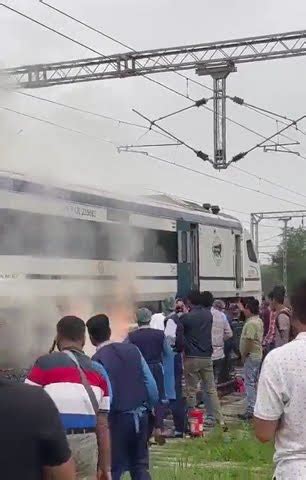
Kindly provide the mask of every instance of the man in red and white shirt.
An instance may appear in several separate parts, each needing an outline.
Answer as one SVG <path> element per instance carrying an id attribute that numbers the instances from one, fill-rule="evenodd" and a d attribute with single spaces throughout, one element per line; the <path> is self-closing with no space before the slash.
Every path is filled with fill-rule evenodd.
<path id="1" fill-rule="evenodd" d="M 111 480 L 110 467 L 110 444 L 108 424 L 108 414 L 110 407 L 110 386 L 106 373 L 102 366 L 92 360 L 83 353 L 83 349 L 85 342 L 85 323 L 79 317 L 67 316 L 58 321 L 56 343 L 59 351 L 38 358 L 27 378 L 26 383 L 43 387 L 53 400 L 57 407 L 75 459 L 80 480 L 92 478 L 96 475 L 98 466 L 98 480 Z M 96 415 L 93 404 L 81 378 L 79 367 L 85 375 L 89 386 L 96 399 L 99 410 Z"/>

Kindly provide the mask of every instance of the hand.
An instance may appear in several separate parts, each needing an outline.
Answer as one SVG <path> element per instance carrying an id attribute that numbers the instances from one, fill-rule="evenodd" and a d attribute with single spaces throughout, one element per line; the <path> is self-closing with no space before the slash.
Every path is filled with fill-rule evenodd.
<path id="1" fill-rule="evenodd" d="M 112 480 L 111 472 L 106 472 L 100 469 L 98 469 L 97 476 L 97 480 Z"/>

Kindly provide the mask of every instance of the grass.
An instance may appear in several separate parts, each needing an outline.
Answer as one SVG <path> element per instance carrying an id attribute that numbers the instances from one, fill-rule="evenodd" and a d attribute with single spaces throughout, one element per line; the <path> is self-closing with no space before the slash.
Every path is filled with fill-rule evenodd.
<path id="1" fill-rule="evenodd" d="M 262 445 L 255 439 L 251 430 L 247 425 L 232 426 L 229 433 L 223 434 L 220 430 L 201 439 L 168 442 L 164 447 L 154 447 L 151 452 L 152 476 L 153 480 L 269 480 L 272 478 L 273 471 L 272 456 L 274 447 L 270 444 Z"/>

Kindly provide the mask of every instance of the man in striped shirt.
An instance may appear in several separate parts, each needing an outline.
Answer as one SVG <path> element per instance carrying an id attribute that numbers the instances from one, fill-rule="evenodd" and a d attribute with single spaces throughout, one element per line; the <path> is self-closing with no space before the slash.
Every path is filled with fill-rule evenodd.
<path id="1" fill-rule="evenodd" d="M 92 360 L 82 352 L 85 342 L 85 323 L 79 317 L 67 316 L 58 321 L 56 343 L 59 351 L 43 356 L 38 359 L 28 375 L 26 383 L 43 387 L 53 400 L 59 411 L 77 466 L 78 480 L 91 480 L 96 475 L 98 467 L 98 480 L 110 480 L 110 444 L 108 424 L 108 414 L 110 407 L 110 384 L 106 373 L 102 366 Z M 96 402 L 90 397 L 90 393 L 96 398 Z M 85 376 L 85 382 L 82 378 L 82 372 Z M 97 403 L 97 415 L 94 409 Z"/>

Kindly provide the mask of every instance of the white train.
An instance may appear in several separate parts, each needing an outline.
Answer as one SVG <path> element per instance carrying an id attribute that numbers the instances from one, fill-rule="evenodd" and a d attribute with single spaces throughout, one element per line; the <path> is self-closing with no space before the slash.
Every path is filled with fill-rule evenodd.
<path id="1" fill-rule="evenodd" d="M 237 219 L 220 213 L 216 207 L 210 210 L 196 204 L 162 196 L 129 200 L 85 192 L 51 188 L 24 180 L 0 177 L 0 226 L 1 230 L 0 267 L 0 301 L 3 306 L 13 298 L 26 299 L 29 292 L 39 297 L 67 297 L 84 295 L 99 299 L 111 295 L 123 272 L 133 279 L 133 294 L 138 301 L 158 302 L 168 295 L 186 295 L 192 288 L 209 289 L 219 298 L 259 295 L 261 291 L 260 269 L 250 236 Z"/>
<path id="2" fill-rule="evenodd" d="M 114 198 L 110 195 L 48 187 L 37 183 L 14 178 L 0 177 L 0 326 L 11 322 L 8 318 L 17 318 L 23 335 L 27 334 L 25 318 L 38 318 L 36 326 L 39 332 L 40 321 L 51 311 L 54 322 L 58 317 L 58 308 L 63 314 L 83 308 L 89 314 L 105 309 L 106 302 L 122 291 L 136 302 L 144 302 L 158 309 L 159 303 L 166 296 L 178 294 L 183 297 L 192 289 L 211 290 L 217 298 L 229 298 L 254 295 L 258 297 L 261 293 L 260 269 L 250 236 L 237 219 L 220 213 L 217 208 L 206 209 L 199 205 L 164 196 L 136 199 Z"/>

